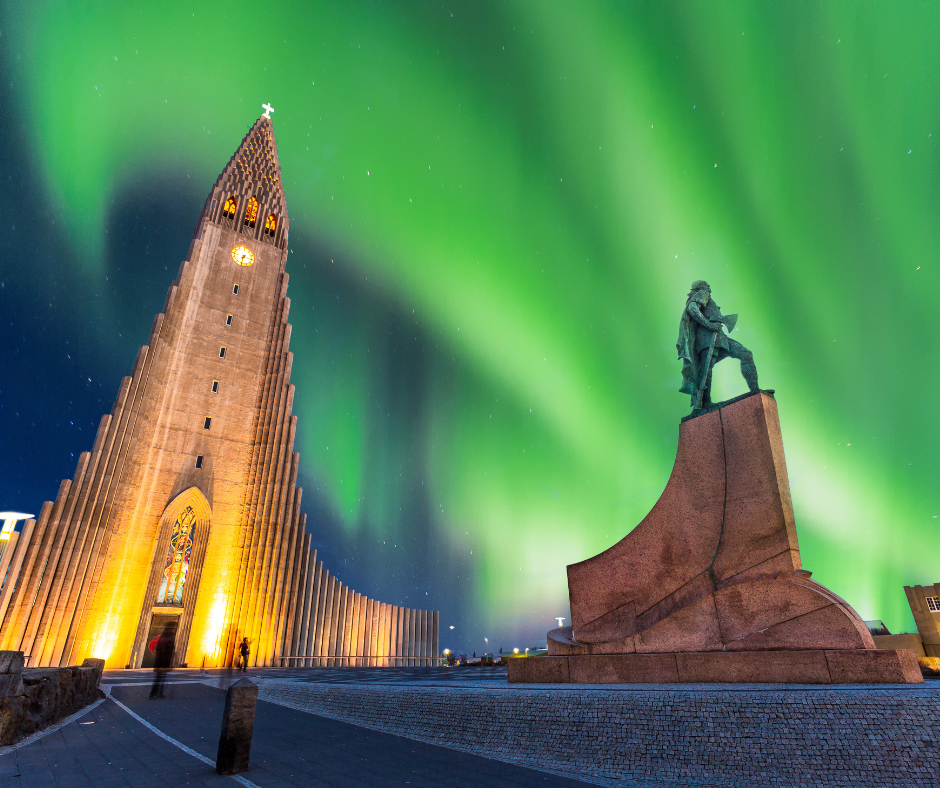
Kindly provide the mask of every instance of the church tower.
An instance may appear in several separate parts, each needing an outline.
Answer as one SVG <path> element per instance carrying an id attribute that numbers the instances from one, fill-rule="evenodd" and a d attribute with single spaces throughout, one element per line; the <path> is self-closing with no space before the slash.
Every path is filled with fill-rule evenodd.
<path id="1" fill-rule="evenodd" d="M 147 666 L 153 659 L 147 645 L 167 626 L 176 632 L 175 664 L 231 665 L 237 642 L 249 637 L 253 664 L 405 664 L 436 657 L 437 613 L 396 608 L 357 595 L 329 575 L 310 548 L 297 480 L 299 455 L 293 452 L 297 416 L 293 416 L 287 262 L 289 221 L 271 118 L 267 104 L 210 191 L 184 262 L 129 377 L 124 378 L 111 413 L 102 418 L 92 451 L 81 454 L 73 480 L 63 480 L 55 502 L 47 502 L 0 558 L 0 649 L 23 650 L 30 666 L 80 664 L 85 657 L 104 657 L 107 668 Z"/>

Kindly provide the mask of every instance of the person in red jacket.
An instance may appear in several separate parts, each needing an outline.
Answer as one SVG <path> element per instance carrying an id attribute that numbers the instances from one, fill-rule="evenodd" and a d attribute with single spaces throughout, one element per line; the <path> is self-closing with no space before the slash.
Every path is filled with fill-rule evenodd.
<path id="1" fill-rule="evenodd" d="M 167 672 L 171 666 L 175 645 L 176 626 L 169 622 L 165 627 L 163 633 L 149 645 L 155 656 L 154 667 L 154 679 L 150 694 L 151 699 L 158 697 L 165 698 L 164 686 Z"/>

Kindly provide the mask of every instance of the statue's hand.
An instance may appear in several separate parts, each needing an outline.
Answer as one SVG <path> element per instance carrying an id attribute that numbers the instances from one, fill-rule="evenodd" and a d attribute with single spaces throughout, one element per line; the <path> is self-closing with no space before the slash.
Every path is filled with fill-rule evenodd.
<path id="1" fill-rule="evenodd" d="M 722 323 L 718 322 L 717 323 L 713 323 L 709 326 L 712 331 L 721 332 L 723 325 Z"/>

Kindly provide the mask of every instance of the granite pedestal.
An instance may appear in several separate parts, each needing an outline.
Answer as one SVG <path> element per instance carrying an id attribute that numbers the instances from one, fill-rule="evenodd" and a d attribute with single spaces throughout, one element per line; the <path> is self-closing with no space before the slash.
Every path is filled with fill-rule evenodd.
<path id="1" fill-rule="evenodd" d="M 866 624 L 848 603 L 817 582 L 802 568 L 776 404 L 771 392 L 760 391 L 681 423 L 675 467 L 663 495 L 643 521 L 618 543 L 597 556 L 567 567 L 572 625 L 548 633 L 548 656 L 510 662 L 510 682 L 545 681 L 542 675 L 568 676 L 553 680 L 588 683 L 718 681 L 917 683 L 923 680 L 912 651 L 877 649 Z"/>

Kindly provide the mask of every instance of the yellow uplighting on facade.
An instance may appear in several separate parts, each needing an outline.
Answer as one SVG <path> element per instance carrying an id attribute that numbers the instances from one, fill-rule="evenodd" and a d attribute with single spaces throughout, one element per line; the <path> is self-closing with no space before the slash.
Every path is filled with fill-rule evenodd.
<path id="1" fill-rule="evenodd" d="M 98 629 L 94 641 L 88 650 L 88 654 L 92 657 L 105 660 L 106 664 L 110 661 L 118 641 L 120 620 L 114 621 L 111 613 L 104 616 L 104 621 Z"/>
<path id="2" fill-rule="evenodd" d="M 218 662 L 221 656 L 221 641 L 225 620 L 225 614 L 227 603 L 227 594 L 220 593 L 216 595 L 206 619 L 201 644 L 202 653 L 207 660 Z"/>

